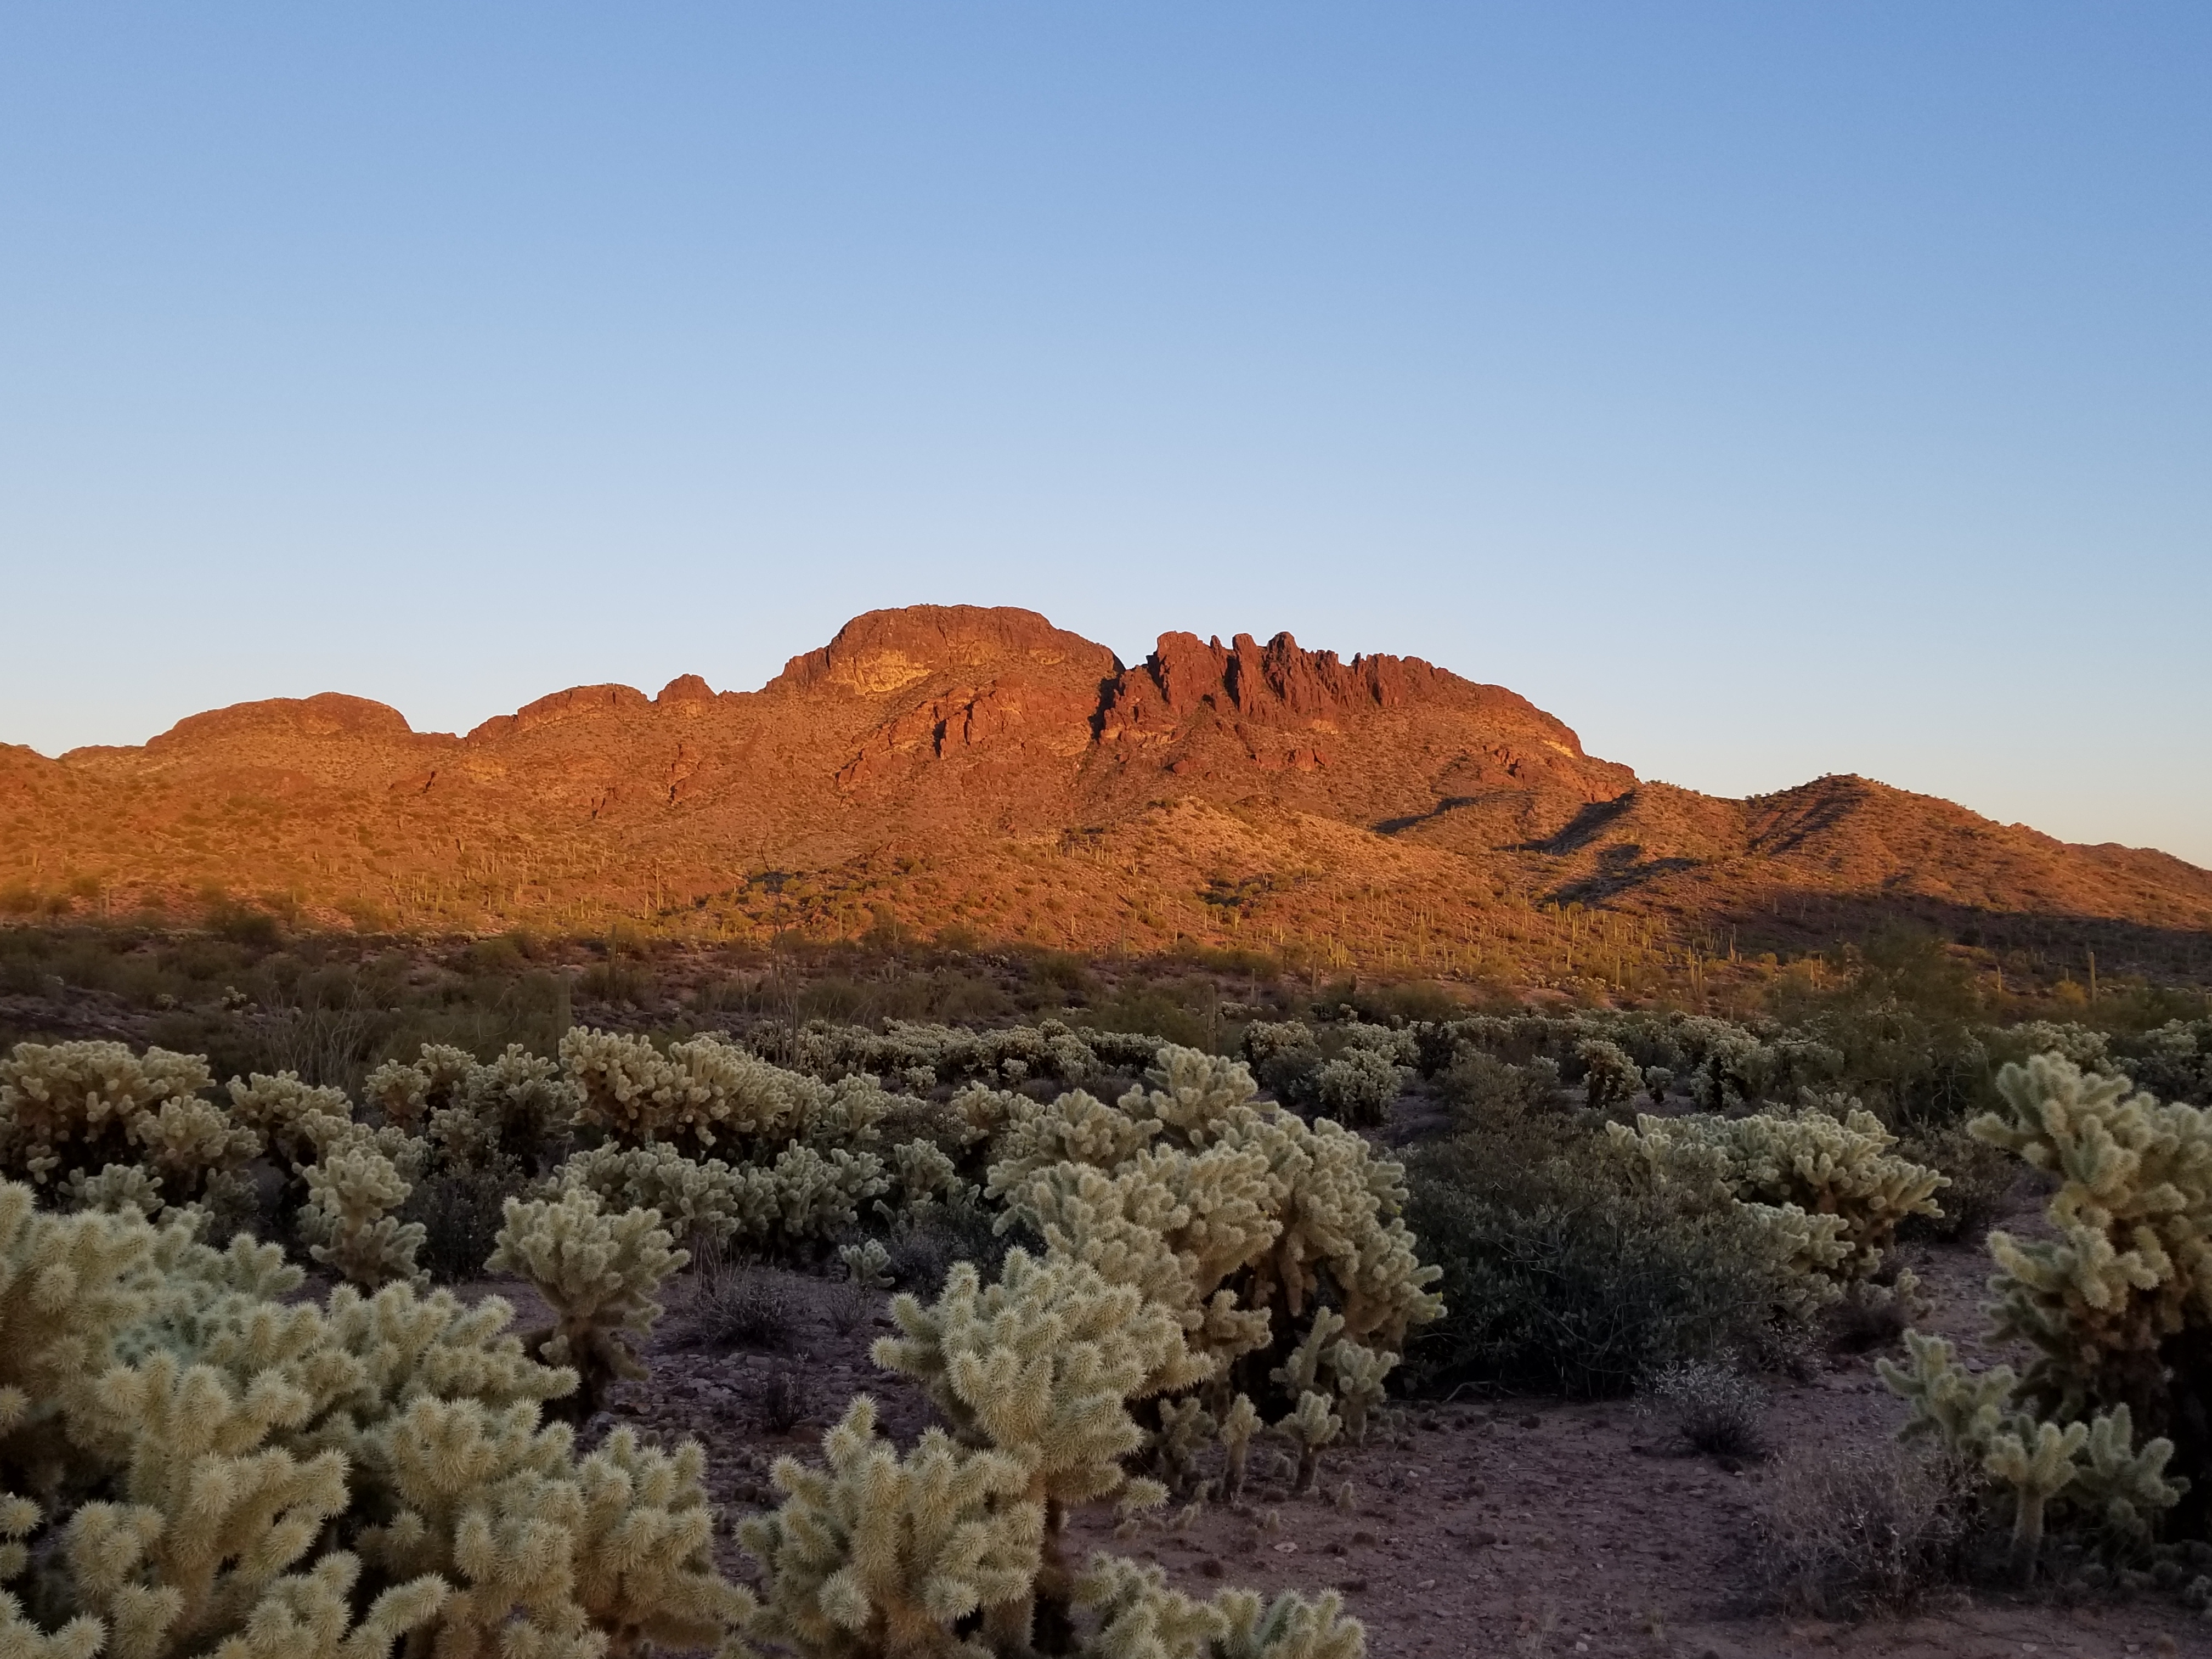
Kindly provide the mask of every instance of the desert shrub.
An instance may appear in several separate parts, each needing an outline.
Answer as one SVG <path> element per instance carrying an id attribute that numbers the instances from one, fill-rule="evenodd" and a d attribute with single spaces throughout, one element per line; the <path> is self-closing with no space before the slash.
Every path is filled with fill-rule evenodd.
<path id="1" fill-rule="evenodd" d="M 1730 1198 L 1705 1182 L 1653 1180 L 1642 1160 L 1596 1135 L 1549 1119 L 1529 1119 L 1489 1134 L 1466 1134 L 1430 1150 L 1413 1163 L 1407 1221 L 1442 1272 L 1443 1317 L 1418 1342 L 1411 1356 L 1428 1388 L 1468 1383 L 1579 1397 L 1619 1395 L 1672 1363 L 1725 1351 L 1762 1353 L 1774 1340 L 1776 1324 L 1808 1312 L 1793 1281 L 1787 1244 Z"/>
<path id="2" fill-rule="evenodd" d="M 779 1277 L 754 1267 L 729 1261 L 712 1252 L 699 1264 L 684 1307 L 683 1337 L 691 1346 L 770 1351 L 788 1347 L 795 1332 L 795 1312 L 792 1297 Z"/>
<path id="3" fill-rule="evenodd" d="M 1717 1455 L 1754 1456 L 1764 1450 L 1764 1426 L 1769 1404 L 1764 1389 L 1729 1359 L 1695 1358 L 1674 1361 L 1645 1380 L 1642 1388 L 1648 1410 L 1663 1421 L 1674 1438 L 1692 1450 Z"/>
<path id="4" fill-rule="evenodd" d="M 1917 1455 L 1889 1447 L 1845 1446 L 1793 1448 L 1776 1461 L 1753 1518 L 1752 1550 L 1754 1574 L 1765 1592 L 1784 1611 L 1829 1620 L 1910 1613 L 1932 1592 L 1957 1580 L 1972 1531 L 1972 1474 L 1946 1455 Z"/>
<path id="5" fill-rule="evenodd" d="M 1893 1347 L 1901 1340 L 1921 1304 L 1911 1276 L 1905 1274 L 1903 1284 L 1884 1285 L 1870 1279 L 1854 1280 L 1823 1312 L 1822 1320 L 1830 1347 L 1840 1352 L 1863 1353 L 1876 1348 Z"/>
<path id="6" fill-rule="evenodd" d="M 771 1433 L 787 1434 L 811 1416 L 811 1393 L 802 1373 L 795 1367 L 785 1364 L 774 1367 L 764 1376 L 755 1394 L 759 1424 Z"/>
<path id="7" fill-rule="evenodd" d="M 641 963 L 612 958 L 592 963 L 576 976 L 575 988 L 577 994 L 613 1005 L 642 1006 L 654 1000 L 658 983 L 650 969 Z"/>
<path id="8" fill-rule="evenodd" d="M 1313 1097 L 1315 1079 L 1324 1060 L 1316 1033 L 1302 1021 L 1280 1022 L 1255 1022 L 1246 1028 L 1242 1041 L 1243 1052 L 1261 1088 L 1285 1103 L 1295 1106 L 1307 1103 Z"/>
<path id="9" fill-rule="evenodd" d="M 420 1178 L 398 1212 L 400 1222 L 423 1229 L 416 1261 L 434 1283 L 452 1285 L 480 1279 L 495 1247 L 507 1199 L 520 1195 L 528 1178 L 525 1171 L 513 1164 L 494 1164 L 486 1167 L 433 1172 Z"/>
<path id="10" fill-rule="evenodd" d="M 2022 1173 L 2021 1161 L 1999 1147 L 1973 1138 L 1963 1127 L 1955 1126 L 1906 1138 L 1900 1145 L 1900 1156 L 1943 1174 L 1949 1184 L 1942 1190 L 1940 1213 L 1932 1216 L 1923 1212 L 1909 1216 L 1900 1228 L 1900 1236 L 1952 1241 L 1978 1242 L 2004 1213 Z"/>
<path id="11" fill-rule="evenodd" d="M 884 1302 L 879 1288 L 863 1279 L 853 1278 L 830 1284 L 823 1293 L 823 1311 L 832 1328 L 838 1334 L 848 1336 L 869 1322 Z"/>
<path id="12" fill-rule="evenodd" d="M 1478 1130 L 1498 1121 L 1556 1109 L 1564 1103 L 1559 1090 L 1557 1068 L 1541 1059 L 1520 1066 L 1477 1049 L 1465 1048 L 1433 1079 L 1433 1091 L 1446 1103 L 1455 1122 L 1460 1128 Z"/>
<path id="13" fill-rule="evenodd" d="M 2116 1042 L 2118 1065 L 2144 1091 L 2166 1100 L 2212 1107 L 2212 1018 L 2191 1020 L 2173 1019 L 2136 1036 Z"/>

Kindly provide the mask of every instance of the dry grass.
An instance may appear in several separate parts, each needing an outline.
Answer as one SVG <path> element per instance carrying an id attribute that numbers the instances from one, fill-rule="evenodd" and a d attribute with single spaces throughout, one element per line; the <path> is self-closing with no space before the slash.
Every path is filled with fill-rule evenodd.
<path id="1" fill-rule="evenodd" d="M 1785 1611 L 1826 1618 L 1858 1618 L 1910 1612 L 1932 1591 L 1958 1580 L 1969 1534 L 1972 1510 L 1966 1473 L 1949 1460 L 1915 1455 L 1885 1445 L 1794 1452 L 1776 1464 L 1767 1498 L 1753 1524 L 1754 1565 L 1763 1589 Z"/>

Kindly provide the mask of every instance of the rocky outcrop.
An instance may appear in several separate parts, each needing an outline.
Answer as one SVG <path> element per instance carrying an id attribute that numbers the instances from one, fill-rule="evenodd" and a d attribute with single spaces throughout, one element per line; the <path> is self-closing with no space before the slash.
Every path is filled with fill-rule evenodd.
<path id="1" fill-rule="evenodd" d="M 2073 847 L 1857 778 L 1829 778 L 1774 796 L 1731 802 L 1638 781 L 1627 767 L 1587 755 L 1574 730 L 1514 693 L 1413 659 L 1306 650 L 1287 634 L 1221 641 L 1170 632 L 1135 666 L 1030 611 L 920 605 L 859 616 L 757 692 L 718 692 L 696 673 L 673 678 L 655 696 L 614 684 L 569 688 L 454 736 L 416 732 L 389 706 L 335 694 L 248 703 L 190 717 L 143 746 L 77 750 L 55 761 L 0 746 L 0 813 L 19 827 L 0 848 L 0 891 L 95 874 L 109 895 L 284 891 L 326 907 L 366 893 L 419 908 L 445 892 L 495 893 L 514 915 L 572 915 L 592 891 L 649 896 L 726 890 L 749 870 L 814 870 L 902 847 L 902 858 L 988 863 L 1008 836 L 1088 845 L 1185 805 L 1242 826 L 1233 863 L 1261 862 L 1285 884 L 1320 878 L 1366 890 L 1419 877 L 1439 895 L 1520 893 L 1717 915 L 1788 892 L 1852 893 L 1975 912 L 2136 918 L 2165 930 L 2212 924 L 2212 875 L 2156 853 Z M 1121 902 L 1113 867 L 1081 865 L 1103 915 Z M 1058 913 L 1075 941 L 1080 906 Z"/>

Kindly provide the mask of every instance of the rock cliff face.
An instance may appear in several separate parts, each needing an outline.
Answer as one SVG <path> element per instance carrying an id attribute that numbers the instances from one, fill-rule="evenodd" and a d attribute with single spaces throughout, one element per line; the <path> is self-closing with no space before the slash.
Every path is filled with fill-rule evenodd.
<path id="1" fill-rule="evenodd" d="M 1191 899 L 1193 927 L 1229 928 L 1386 890 L 1456 907 L 1511 895 L 1717 918 L 1796 892 L 1946 907 L 1960 914 L 2112 918 L 2171 934 L 2212 926 L 2212 876 L 2159 854 L 2069 846 L 1861 779 L 1825 779 L 1771 798 L 1730 802 L 1638 781 L 1628 767 L 1587 756 L 1573 730 L 1515 694 L 1413 659 L 1306 650 L 1287 635 L 1223 641 L 1171 632 L 1137 665 L 1029 611 L 921 605 L 861 615 L 756 692 L 719 692 L 687 673 L 652 696 L 619 684 L 570 688 L 455 736 L 413 732 L 396 709 L 338 694 L 251 703 L 191 716 L 141 747 L 80 750 L 54 760 L 0 747 L 1 889 L 35 900 L 69 881 L 111 904 L 178 899 L 209 887 L 285 894 L 316 912 L 349 903 L 455 925 L 585 925 L 612 908 L 664 913 L 766 878 L 893 860 L 902 871 L 932 866 L 940 896 L 989 886 L 994 861 L 1021 844 L 1093 849 L 1053 923 L 1071 945 L 1097 945 L 1144 859 L 1105 850 L 1153 837 L 1168 808 L 1205 890 Z M 936 902 L 919 885 L 899 902 L 924 926 Z"/>

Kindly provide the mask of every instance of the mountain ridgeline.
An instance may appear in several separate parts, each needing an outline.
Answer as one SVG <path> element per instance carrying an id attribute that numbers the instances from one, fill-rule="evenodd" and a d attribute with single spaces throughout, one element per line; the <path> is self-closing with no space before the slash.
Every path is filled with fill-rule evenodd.
<path id="1" fill-rule="evenodd" d="M 2196 975 L 2212 965 L 2212 873 L 2155 851 L 2071 845 L 1855 776 L 1829 776 L 1771 796 L 1727 800 L 1638 779 L 1627 766 L 1588 756 L 1573 730 L 1517 695 L 1409 658 L 1306 651 L 1287 635 L 1223 642 L 1171 633 L 1138 665 L 1024 610 L 920 606 L 864 614 L 756 692 L 717 691 L 687 674 L 652 696 L 620 684 L 562 690 L 459 736 L 416 732 L 390 707 L 339 694 L 252 702 L 193 715 L 140 747 L 82 748 L 54 759 L 0 745 L 0 902 L 19 914 L 179 912 L 226 896 L 325 921 L 428 932 L 601 928 L 618 921 L 731 939 L 796 928 L 818 938 L 886 929 L 1014 939 L 1075 950 L 1168 948 L 1179 941 L 1301 949 L 1340 965 L 1447 970 L 1476 961 L 1502 915 L 1576 905 L 1611 916 L 1611 932 L 1797 951 L 1905 917 L 1966 942 Z"/>

